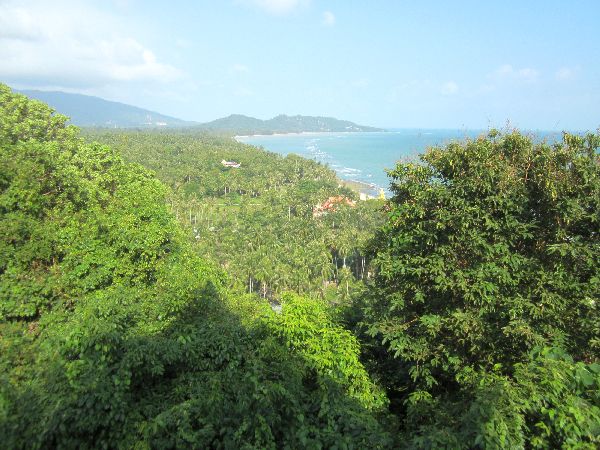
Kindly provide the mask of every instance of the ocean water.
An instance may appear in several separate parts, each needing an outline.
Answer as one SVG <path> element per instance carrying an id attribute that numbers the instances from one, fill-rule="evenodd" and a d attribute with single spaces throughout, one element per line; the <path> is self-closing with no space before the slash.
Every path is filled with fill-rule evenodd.
<path id="1" fill-rule="evenodd" d="M 333 132 L 254 136 L 237 136 L 238 141 L 261 147 L 267 150 L 284 155 L 292 153 L 326 164 L 336 172 L 339 178 L 364 183 L 365 187 L 364 191 L 374 195 L 382 188 L 389 195 L 389 180 L 385 170 L 394 168 L 397 162 L 414 159 L 428 147 L 479 136 L 486 131 L 479 130 L 395 129 L 384 132 L 353 132 L 349 133 Z M 534 132 L 535 139 L 546 139 L 552 141 L 560 138 L 560 133 L 542 132 Z"/>
<path id="2" fill-rule="evenodd" d="M 483 131 L 447 130 L 413 130 L 404 129 L 382 132 L 366 132 L 338 133 L 334 132 L 255 136 L 237 136 L 238 141 L 261 147 L 267 150 L 284 155 L 292 153 L 326 164 L 336 172 L 339 178 L 364 183 L 366 193 L 375 194 L 381 187 L 389 194 L 389 181 L 385 170 L 394 168 L 397 162 L 416 158 L 416 156 L 430 146 L 445 144 L 451 141 L 480 135 Z"/>

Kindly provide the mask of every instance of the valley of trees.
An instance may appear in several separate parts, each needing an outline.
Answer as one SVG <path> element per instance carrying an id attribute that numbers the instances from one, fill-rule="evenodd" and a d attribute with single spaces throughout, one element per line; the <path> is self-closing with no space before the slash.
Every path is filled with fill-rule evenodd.
<path id="1" fill-rule="evenodd" d="M 553 145 L 535 141 L 517 131 L 491 132 L 476 139 L 427 150 L 419 162 L 400 164 L 390 173 L 392 199 L 359 202 L 326 166 L 291 155 L 283 157 L 220 136 L 196 131 L 83 130 L 67 125 L 67 117 L 0 84 L 0 440 L 3 448 L 329 448 L 333 449 L 396 448 L 598 448 L 600 441 L 600 135 L 570 136 Z M 341 200 L 323 214 L 314 214 L 315 207 L 332 198 Z M 222 160 L 240 162 L 239 169 L 223 166 Z"/>
<path id="2" fill-rule="evenodd" d="M 277 297 L 286 290 L 328 298 L 349 296 L 350 286 L 367 277 L 368 262 L 363 250 L 376 229 L 384 223 L 381 200 L 356 202 L 354 207 L 343 202 L 319 218 L 313 218 L 313 208 L 328 198 L 341 197 L 357 201 L 357 195 L 339 184 L 334 172 L 320 164 L 294 155 L 283 157 L 223 137 L 185 133 L 172 133 L 113 130 L 93 130 L 85 132 L 86 140 L 102 142 L 117 150 L 128 161 L 139 163 L 154 171 L 159 179 L 170 187 L 169 206 L 193 240 L 198 253 L 221 267 L 231 276 L 230 283 L 250 292 L 259 292 L 264 297 Z M 222 159 L 239 162 L 242 166 L 238 169 L 222 167 Z"/>

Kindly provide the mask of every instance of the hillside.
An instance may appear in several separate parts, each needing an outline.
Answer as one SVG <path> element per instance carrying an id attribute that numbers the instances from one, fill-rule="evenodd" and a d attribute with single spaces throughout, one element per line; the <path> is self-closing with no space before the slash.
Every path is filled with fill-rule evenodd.
<path id="1" fill-rule="evenodd" d="M 186 121 L 127 104 L 106 100 L 99 97 L 54 91 L 22 90 L 16 91 L 35 99 L 45 102 L 60 113 L 69 117 L 74 125 L 85 127 L 118 128 L 176 128 L 193 126 L 201 131 L 213 131 L 231 134 L 262 134 L 329 131 L 336 132 L 383 131 L 378 128 L 359 125 L 352 122 L 328 117 L 312 116 L 294 116 L 280 115 L 268 120 L 263 120 L 239 114 L 233 114 L 229 116 L 204 123 Z"/>
<path id="2" fill-rule="evenodd" d="M 290 116 L 282 114 L 267 120 L 263 120 L 237 114 L 233 114 L 227 117 L 222 118 L 206 123 L 200 124 L 200 128 L 206 130 L 228 132 L 234 132 L 237 134 L 262 134 L 285 133 L 310 132 L 363 132 L 384 131 L 383 129 L 367 126 L 359 125 L 349 121 L 336 119 L 331 117 L 313 116 L 304 116 L 300 115 Z"/>
<path id="3" fill-rule="evenodd" d="M 342 196 L 356 201 L 356 194 L 341 186 L 333 170 L 316 162 L 293 155 L 281 156 L 225 137 L 190 132 L 153 132 L 134 130 L 85 130 L 87 142 L 99 142 L 112 148 L 130 162 L 141 164 L 155 173 L 160 180 L 173 190 L 169 202 L 173 210 L 194 241 L 197 250 L 205 258 L 219 265 L 231 275 L 231 285 L 250 293 L 259 293 L 264 297 L 278 297 L 286 290 L 333 299 L 340 296 L 347 297 L 354 284 L 363 279 L 368 261 L 362 248 L 383 222 L 382 202 L 374 200 L 345 204 L 339 210 L 315 216 L 315 207 L 330 198 Z M 221 160 L 237 161 L 242 167 L 233 170 L 222 166 Z"/>
<path id="4" fill-rule="evenodd" d="M 360 360 L 357 339 L 339 324 L 323 302 L 286 293 L 285 307 L 277 314 L 255 296 L 225 288 L 226 275 L 197 254 L 167 206 L 167 188 L 142 167 L 124 162 L 119 154 L 105 145 L 82 142 L 75 127 L 66 126 L 66 117 L 54 114 L 47 106 L 13 93 L 0 83 L 0 322 L 0 439 L 3 449 L 51 448 L 332 448 L 339 443 L 355 443 L 358 448 L 390 448 L 390 436 L 377 419 L 386 406 L 385 394 L 371 380 Z M 163 133 L 139 133 L 161 137 Z"/>
<path id="5" fill-rule="evenodd" d="M 193 122 L 189 122 L 123 103 L 110 101 L 98 97 L 54 91 L 23 90 L 18 91 L 32 98 L 43 101 L 61 113 L 71 118 L 72 123 L 79 126 L 127 128 L 136 127 L 179 127 L 193 125 Z"/>
<path id="6" fill-rule="evenodd" d="M 353 202 L 353 193 L 338 185 L 333 170 L 292 154 L 284 157 L 210 133 L 145 129 L 89 129 L 83 134 L 44 104 L 19 95 L 0 83 L 0 394 L 0 439 L 4 449 L 47 448 L 349 448 L 493 448 L 600 448 L 600 331 L 598 327 L 600 182 L 600 135 L 564 135 L 561 143 L 538 142 L 516 131 L 503 134 L 494 129 L 477 138 L 428 149 L 416 163 L 399 163 L 390 173 L 392 196 L 388 201 Z M 238 161 L 238 169 L 223 166 L 222 159 Z"/>

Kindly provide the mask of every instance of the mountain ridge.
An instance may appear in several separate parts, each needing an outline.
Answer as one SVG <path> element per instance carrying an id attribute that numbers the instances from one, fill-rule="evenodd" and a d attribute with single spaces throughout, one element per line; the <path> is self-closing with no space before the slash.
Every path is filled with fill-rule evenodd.
<path id="1" fill-rule="evenodd" d="M 188 121 L 124 103 L 106 100 L 101 97 L 57 91 L 25 90 L 15 90 L 20 93 L 48 104 L 58 112 L 70 117 L 72 124 L 83 127 L 116 128 L 184 128 L 236 134 L 264 134 L 310 132 L 361 132 L 384 131 L 384 129 L 356 124 L 356 123 L 331 117 L 280 114 L 270 119 L 264 120 L 241 114 L 233 114 L 207 122 Z"/>
<path id="2" fill-rule="evenodd" d="M 156 112 L 124 103 L 106 100 L 100 97 L 57 91 L 23 90 L 16 90 L 20 93 L 32 98 L 45 102 L 62 114 L 69 116 L 72 123 L 78 126 L 127 128 L 140 127 L 178 127 L 194 125 L 197 123 L 183 120 Z"/>
<path id="3" fill-rule="evenodd" d="M 264 120 L 258 119 L 240 114 L 230 114 L 232 115 L 199 125 L 198 128 L 219 131 L 234 131 L 240 134 L 266 134 L 283 133 L 306 132 L 363 132 L 384 131 L 384 129 L 369 126 L 359 125 L 353 122 L 324 116 L 315 116 L 293 115 L 280 114 L 270 119 Z"/>

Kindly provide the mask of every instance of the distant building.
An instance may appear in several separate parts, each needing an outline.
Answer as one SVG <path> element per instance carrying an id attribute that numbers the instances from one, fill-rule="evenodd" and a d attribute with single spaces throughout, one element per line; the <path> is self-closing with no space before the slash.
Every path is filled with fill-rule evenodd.
<path id="1" fill-rule="evenodd" d="M 241 164 L 237 162 L 233 161 L 230 161 L 222 160 L 221 163 L 224 167 L 233 168 L 240 168 L 241 166 Z"/>
<path id="2" fill-rule="evenodd" d="M 315 206 L 313 209 L 313 217 L 320 217 L 327 214 L 327 213 L 336 211 L 340 205 L 346 205 L 351 207 L 355 207 L 356 202 L 344 196 L 331 196 L 324 202 Z"/>

